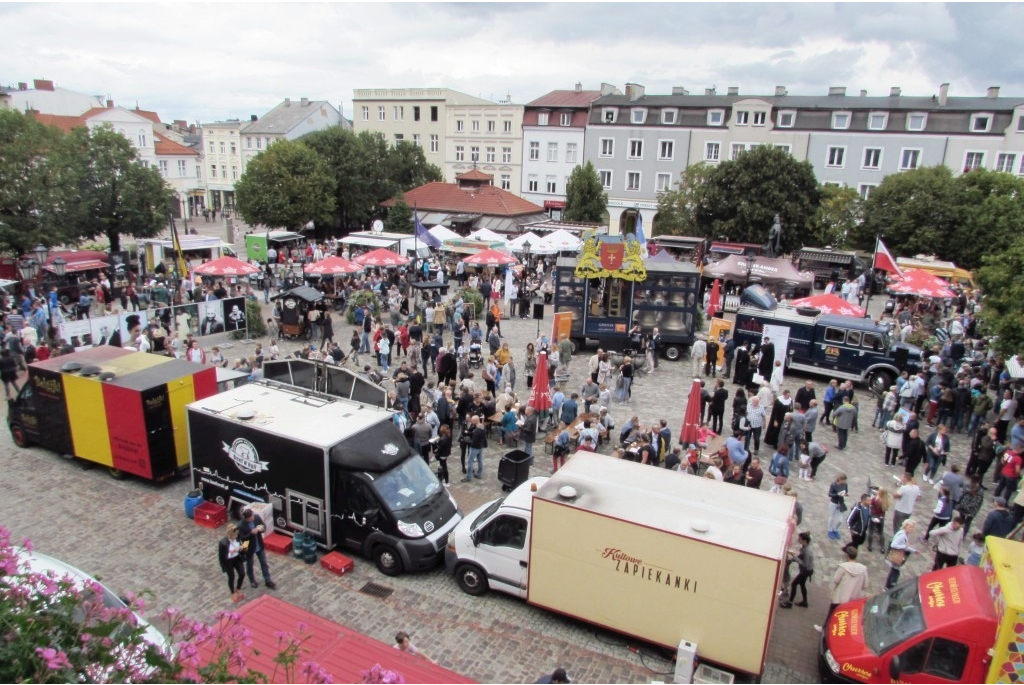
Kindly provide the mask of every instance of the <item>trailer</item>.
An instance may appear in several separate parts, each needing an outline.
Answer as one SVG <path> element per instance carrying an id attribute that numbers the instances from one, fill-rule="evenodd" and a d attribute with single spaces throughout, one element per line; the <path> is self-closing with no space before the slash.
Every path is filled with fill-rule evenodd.
<path id="1" fill-rule="evenodd" d="M 238 387 L 188 406 L 188 427 L 193 481 L 206 500 L 223 505 L 236 515 L 250 502 L 272 504 L 275 530 L 286 533 L 301 532 L 316 539 L 320 547 L 352 549 L 372 559 L 383 574 L 398 575 L 405 571 L 430 569 L 441 561 L 449 533 L 461 519 L 457 504 L 422 458 L 411 450 L 388 410 L 267 380 Z"/>
<path id="2" fill-rule="evenodd" d="M 186 261 L 193 260 L 199 262 L 217 259 L 224 256 L 237 256 L 233 248 L 217 237 L 195 236 L 188 235 L 180 237 L 179 241 L 182 256 Z M 168 273 L 173 271 L 172 263 L 175 258 L 175 248 L 173 239 L 143 239 L 138 241 L 139 259 L 144 269 L 144 273 L 153 273 L 159 264 L 164 264 Z"/>
<path id="3" fill-rule="evenodd" d="M 297 261 L 304 256 L 298 244 L 305 238 L 302 234 L 283 230 L 272 231 L 247 233 L 245 236 L 246 260 L 256 260 L 261 263 L 266 262 L 268 250 L 272 248 L 277 252 L 279 260 L 284 255 L 286 260 L 289 256 Z"/>
<path id="4" fill-rule="evenodd" d="M 100 346 L 30 364 L 26 381 L 16 397 L 9 401 L 8 425 L 15 443 L 22 448 L 35 444 L 60 453 L 105 466 L 115 478 L 130 474 L 146 480 L 162 481 L 173 477 L 188 468 L 188 443 L 185 428 L 185 406 L 194 401 L 217 393 L 216 368 L 167 357 L 108 346 Z"/>
<path id="5" fill-rule="evenodd" d="M 836 250 L 827 246 L 823 248 L 813 247 L 802 247 L 795 255 L 794 263 L 798 270 L 802 272 L 808 271 L 814 273 L 814 288 L 823 288 L 830 282 L 840 281 L 857 278 L 866 268 L 865 264 L 856 252 Z"/>

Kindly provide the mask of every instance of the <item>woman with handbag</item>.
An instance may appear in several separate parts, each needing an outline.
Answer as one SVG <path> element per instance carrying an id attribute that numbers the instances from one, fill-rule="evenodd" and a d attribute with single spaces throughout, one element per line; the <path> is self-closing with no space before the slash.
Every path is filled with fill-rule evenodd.
<path id="1" fill-rule="evenodd" d="M 890 589 L 898 583 L 901 571 L 909 556 L 916 551 L 910 546 L 910 540 L 916 525 L 912 519 L 904 521 L 899 531 L 895 534 L 890 542 L 886 562 L 890 569 L 885 585 L 885 589 Z"/>
<path id="2" fill-rule="evenodd" d="M 218 558 L 222 572 L 226 573 L 232 600 L 237 603 L 245 596 L 240 592 L 246 577 L 244 563 L 248 542 L 240 542 L 238 538 L 238 527 L 234 524 L 228 524 L 226 536 L 218 542 Z"/>
<path id="3" fill-rule="evenodd" d="M 867 538 L 868 551 L 872 551 L 872 541 L 877 536 L 879 543 L 880 550 L 885 553 L 884 532 L 884 524 L 887 512 L 892 504 L 892 499 L 887 489 L 881 486 L 872 498 L 870 504 L 870 519 Z"/>

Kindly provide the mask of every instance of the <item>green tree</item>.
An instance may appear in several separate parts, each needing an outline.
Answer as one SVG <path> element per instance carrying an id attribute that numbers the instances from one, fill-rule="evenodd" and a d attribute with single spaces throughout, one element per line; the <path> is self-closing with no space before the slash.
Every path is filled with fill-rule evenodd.
<path id="1" fill-rule="evenodd" d="M 873 250 L 877 235 L 883 235 L 887 246 L 895 255 L 932 254 L 942 256 L 950 253 L 950 241 L 961 221 L 962 213 L 955 180 L 950 169 L 943 166 L 921 168 L 887 176 L 864 203 L 864 220 L 854 233 L 854 244 L 860 249 Z"/>
<path id="2" fill-rule="evenodd" d="M 607 206 L 607 195 L 604 191 L 600 178 L 592 163 L 588 161 L 583 165 L 576 166 L 571 173 L 566 188 L 566 201 L 562 219 L 568 221 L 599 223 L 603 223 Z"/>
<path id="3" fill-rule="evenodd" d="M 375 197 L 364 177 L 363 149 L 361 140 L 352 131 L 338 127 L 332 127 L 303 136 L 300 140 L 316 152 L 325 162 L 332 179 L 332 193 L 335 203 L 331 224 L 333 228 L 344 231 L 367 223 L 374 213 L 376 205 Z"/>
<path id="4" fill-rule="evenodd" d="M 997 253 L 1009 248 L 1024 226 L 1024 180 L 1009 173 L 977 169 L 956 178 L 957 198 L 961 206 L 960 221 L 940 256 L 951 261 L 964 268 L 974 269 L 980 266 L 984 255 Z"/>
<path id="5" fill-rule="evenodd" d="M 400 195 L 395 198 L 395 204 L 389 208 L 385 223 L 385 230 L 390 232 L 409 233 L 413 233 L 413 210 L 406 202 L 403 197 Z"/>
<path id="6" fill-rule="evenodd" d="M 814 219 L 812 232 L 808 236 L 807 245 L 824 246 L 831 246 L 837 249 L 845 249 L 850 241 L 851 234 L 855 233 L 862 220 L 862 200 L 857 190 L 849 187 L 830 185 L 823 185 L 820 190 L 820 203 Z"/>
<path id="7" fill-rule="evenodd" d="M 63 225 L 56 214 L 62 203 L 59 198 L 65 187 L 55 173 L 55 167 L 50 158 L 62 135 L 58 129 L 41 124 L 33 118 L 14 110 L 0 110 L 0 252 L 16 255 L 25 253 L 39 241 L 49 246 L 64 242 Z"/>
<path id="8" fill-rule="evenodd" d="M 984 293 L 984 306 L 980 318 L 981 330 L 986 335 L 996 336 L 995 346 L 997 351 L 1005 357 L 1024 352 L 1024 279 L 1020 278 L 1024 270 L 1024 235 L 1019 234 L 1008 247 L 1001 252 L 991 253 L 983 258 L 983 266 L 976 273 L 977 281 Z"/>
<path id="9" fill-rule="evenodd" d="M 294 230 L 300 229 L 309 222 L 329 221 L 335 206 L 333 192 L 335 185 L 325 161 L 311 148 L 300 141 L 278 140 L 251 161 L 235 186 L 237 208 L 240 215 L 249 224 L 286 228 Z"/>
<path id="10" fill-rule="evenodd" d="M 711 176 L 716 167 L 702 162 L 686 168 L 673 188 L 658 193 L 658 211 L 654 228 L 655 234 L 676 235 L 698 237 L 707 237 L 707 227 L 710 223 L 705 203 Z"/>
<path id="11" fill-rule="evenodd" d="M 442 171 L 436 166 L 427 162 L 422 147 L 408 141 L 401 141 L 388 149 L 386 166 L 388 181 L 394 185 L 393 189 L 384 199 L 431 182 L 442 181 L 444 177 Z"/>

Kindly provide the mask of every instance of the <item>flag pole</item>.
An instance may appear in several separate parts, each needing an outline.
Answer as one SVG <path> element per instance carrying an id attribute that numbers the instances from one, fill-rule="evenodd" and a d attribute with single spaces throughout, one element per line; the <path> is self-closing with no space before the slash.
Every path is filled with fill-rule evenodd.
<path id="1" fill-rule="evenodd" d="M 868 290 L 864 308 L 866 314 L 870 319 L 869 307 L 876 281 L 876 260 L 879 249 L 880 241 L 880 234 L 876 234 L 876 244 L 871 258 L 871 262 L 867 284 Z"/>

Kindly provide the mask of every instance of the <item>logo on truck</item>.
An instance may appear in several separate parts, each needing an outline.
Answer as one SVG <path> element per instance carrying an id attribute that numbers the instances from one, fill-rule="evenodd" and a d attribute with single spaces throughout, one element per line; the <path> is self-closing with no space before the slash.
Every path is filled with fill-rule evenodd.
<path id="1" fill-rule="evenodd" d="M 258 473 L 268 470 L 268 466 L 269 462 L 259 460 L 258 452 L 253 444 L 244 438 L 237 438 L 229 445 L 226 443 L 222 443 L 222 449 L 243 473 L 248 474 Z"/>
<path id="2" fill-rule="evenodd" d="M 386 443 L 381 449 L 382 453 L 388 456 L 394 456 L 398 454 L 399 450 L 398 446 L 393 443 Z"/>
<path id="3" fill-rule="evenodd" d="M 608 547 L 603 550 L 601 557 L 615 562 L 615 571 L 623 574 L 652 582 L 686 592 L 697 593 L 697 580 L 684 577 L 670 570 L 648 564 L 640 557 L 635 557 L 620 549 Z"/>

